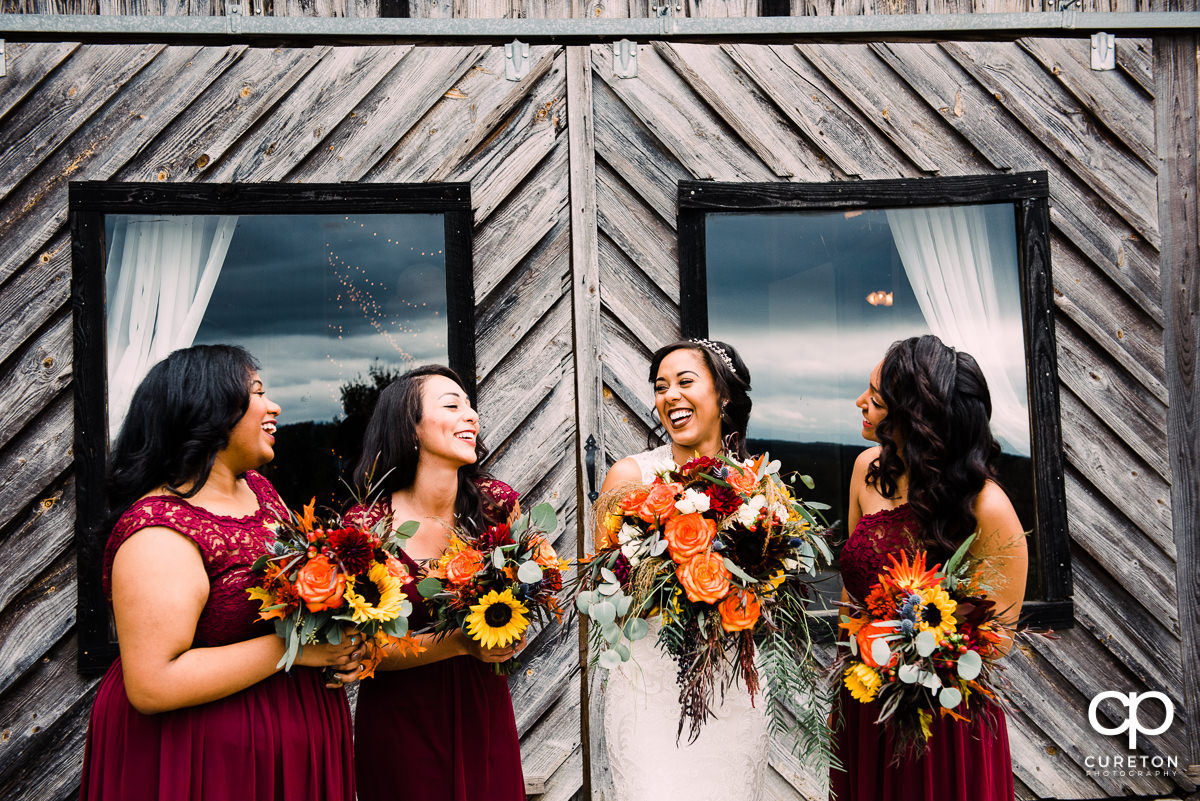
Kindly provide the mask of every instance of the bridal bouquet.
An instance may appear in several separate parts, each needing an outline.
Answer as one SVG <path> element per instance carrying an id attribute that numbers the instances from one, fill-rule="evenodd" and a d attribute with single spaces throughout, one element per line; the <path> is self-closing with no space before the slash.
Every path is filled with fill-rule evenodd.
<path id="1" fill-rule="evenodd" d="M 399 543 L 415 531 L 416 525 L 392 533 L 388 517 L 371 530 L 348 524 L 336 517 L 321 521 L 314 514 L 315 498 L 298 517 L 293 512 L 289 519 L 276 524 L 276 539 L 269 553 L 258 558 L 251 569 L 263 575 L 260 584 L 247 590 L 251 598 L 261 604 L 259 615 L 264 620 L 275 620 L 276 633 L 285 641 L 285 653 L 278 666 L 290 670 L 304 644 L 321 643 L 340 644 L 344 629 L 352 626 L 362 633 L 369 650 L 363 662 L 362 678 L 372 676 L 387 644 L 398 644 L 403 652 L 419 653 L 422 649 L 408 634 L 408 617 L 412 611 L 402 587 L 413 580 L 397 554 Z"/>
<path id="2" fill-rule="evenodd" d="M 828 735 L 824 715 L 816 703 L 784 704 L 817 692 L 820 674 L 811 652 L 807 607 L 810 600 L 806 576 L 815 576 L 818 564 L 831 561 L 818 511 L 828 506 L 800 501 L 778 474 L 779 464 L 764 456 L 743 463 L 724 458 L 699 457 L 677 468 L 670 466 L 659 473 L 650 484 L 623 489 L 611 498 L 607 511 L 598 508 L 609 543 L 581 565 L 576 607 L 593 622 L 589 634 L 595 663 L 610 670 L 631 659 L 630 643 L 649 634 L 647 619 L 662 614 L 656 646 L 677 662 L 680 706 L 679 736 L 687 723 L 693 741 L 730 684 L 739 679 L 753 701 L 760 689 L 765 692 L 773 730 L 797 730 L 801 746 L 824 750 Z"/>
<path id="3" fill-rule="evenodd" d="M 985 598 L 979 572 L 964 557 L 974 537 L 964 542 L 943 569 L 926 567 L 927 553 L 918 550 L 910 563 L 907 553 L 884 569 L 862 606 L 847 605 L 856 614 L 842 617 L 840 627 L 849 633 L 849 639 L 838 644 L 849 649 L 836 666 L 853 698 L 862 703 L 879 702 L 879 722 L 892 729 L 896 736 L 896 757 L 926 749 L 934 714 L 967 721 L 972 708 L 996 699 L 998 646 L 1011 631 L 1000 619 L 993 602 Z"/>
<path id="4" fill-rule="evenodd" d="M 425 577 L 417 585 L 418 592 L 427 600 L 433 620 L 432 632 L 442 637 L 460 628 L 485 647 L 505 647 L 522 638 L 532 619 L 544 624 L 552 616 L 561 621 L 562 612 L 555 595 L 563 586 L 563 573 L 570 563 L 559 558 L 549 542 L 549 536 L 558 526 L 552 505 L 543 502 L 511 525 L 493 525 L 476 537 L 461 529 L 456 529 L 445 552 L 428 567 Z M 516 669 L 514 659 L 494 666 L 498 673 L 509 674 Z"/>

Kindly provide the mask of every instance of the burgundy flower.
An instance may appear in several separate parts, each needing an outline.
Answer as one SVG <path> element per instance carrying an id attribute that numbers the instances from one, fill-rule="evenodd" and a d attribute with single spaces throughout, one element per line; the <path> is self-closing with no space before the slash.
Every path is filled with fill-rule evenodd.
<path id="1" fill-rule="evenodd" d="M 631 569 L 631 564 L 623 553 L 619 555 L 612 568 L 613 572 L 622 586 L 626 585 L 630 575 Z"/>
<path id="2" fill-rule="evenodd" d="M 742 505 L 742 500 L 732 488 L 715 485 L 708 485 L 704 491 L 710 500 L 710 511 L 718 517 L 722 518 L 734 513 Z"/>
<path id="3" fill-rule="evenodd" d="M 689 478 L 694 478 L 703 473 L 712 476 L 719 475 L 719 471 L 723 468 L 724 464 L 719 460 L 713 457 L 695 457 L 680 467 L 678 472 Z"/>
<path id="4" fill-rule="evenodd" d="M 374 548 L 370 537 L 365 531 L 355 528 L 344 528 L 328 532 L 327 544 L 334 556 L 350 575 L 359 575 L 368 571 L 374 559 Z"/>
<path id="5" fill-rule="evenodd" d="M 485 531 L 481 537 L 481 544 L 488 548 L 493 548 L 513 543 L 510 528 L 504 524 L 499 524 L 490 527 Z"/>

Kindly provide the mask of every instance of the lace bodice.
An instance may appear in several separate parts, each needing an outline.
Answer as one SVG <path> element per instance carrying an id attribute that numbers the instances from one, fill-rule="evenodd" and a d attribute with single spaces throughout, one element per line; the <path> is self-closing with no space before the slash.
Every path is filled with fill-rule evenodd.
<path id="1" fill-rule="evenodd" d="M 840 559 L 840 568 L 845 588 L 852 598 L 862 601 L 876 582 L 880 573 L 890 563 L 889 554 L 898 556 L 903 552 L 912 555 L 917 548 L 919 540 L 909 505 L 905 503 L 895 508 L 862 515 L 841 552 Z"/>
<path id="2" fill-rule="evenodd" d="M 665 466 L 673 466 L 674 464 L 671 444 L 669 443 L 653 449 L 634 454 L 632 457 L 641 469 L 643 483 L 650 483 L 655 478 L 655 472 Z"/>
<path id="3" fill-rule="evenodd" d="M 104 557 L 102 579 L 104 591 L 111 604 L 112 595 L 111 580 L 112 565 L 117 551 L 128 538 L 141 529 L 160 526 L 171 529 L 191 539 L 199 549 L 210 584 L 209 595 L 197 624 L 192 647 L 217 646 L 241 641 L 272 632 L 272 626 L 258 618 L 258 605 L 250 600 L 247 591 L 258 580 L 251 570 L 254 561 L 268 549 L 275 536 L 269 524 L 286 518 L 286 508 L 271 484 L 259 474 L 252 471 L 246 474 L 246 480 L 258 500 L 259 509 L 247 517 L 233 517 L 216 514 L 177 497 L 167 495 L 144 498 L 133 504 L 119 519 L 108 540 Z"/>

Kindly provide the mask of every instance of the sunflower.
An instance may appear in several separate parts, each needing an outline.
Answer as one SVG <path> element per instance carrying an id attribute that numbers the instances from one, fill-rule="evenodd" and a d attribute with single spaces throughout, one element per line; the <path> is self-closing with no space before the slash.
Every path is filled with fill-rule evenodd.
<path id="1" fill-rule="evenodd" d="M 347 578 L 344 596 L 351 610 L 354 623 L 365 623 L 372 620 L 387 622 L 401 615 L 405 598 L 402 581 L 390 573 L 386 565 L 382 563 L 375 563 L 370 568 L 365 582 L 351 577 Z M 362 582 L 356 589 L 356 581 Z"/>
<path id="2" fill-rule="evenodd" d="M 918 591 L 916 594 L 922 602 L 918 611 L 917 628 L 922 631 L 929 630 L 940 640 L 955 632 L 956 626 L 955 615 L 957 604 L 946 592 L 941 586 L 936 586 Z"/>
<path id="3" fill-rule="evenodd" d="M 494 589 L 480 599 L 479 603 L 470 607 L 471 613 L 466 619 L 467 631 L 470 636 L 478 641 L 486 648 L 505 647 L 519 639 L 529 624 L 526 614 L 528 609 L 513 596 L 511 587 L 499 594 Z"/>
<path id="4" fill-rule="evenodd" d="M 882 681 L 877 671 L 862 663 L 858 663 L 845 671 L 844 682 L 854 699 L 866 704 L 873 700 L 881 687 Z"/>

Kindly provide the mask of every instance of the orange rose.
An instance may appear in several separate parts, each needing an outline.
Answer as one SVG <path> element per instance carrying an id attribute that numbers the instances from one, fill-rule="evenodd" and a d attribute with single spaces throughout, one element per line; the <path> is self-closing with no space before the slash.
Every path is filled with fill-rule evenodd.
<path id="1" fill-rule="evenodd" d="M 704 518 L 698 511 L 684 515 L 676 516 L 667 522 L 664 532 L 671 558 L 679 564 L 709 549 L 716 532 L 716 521 Z"/>
<path id="2" fill-rule="evenodd" d="M 394 577 L 400 579 L 402 584 L 407 584 L 414 580 L 406 565 L 398 558 L 388 553 L 385 561 L 389 574 Z"/>
<path id="3" fill-rule="evenodd" d="M 538 535 L 531 540 L 534 561 L 544 567 L 558 567 L 558 558 L 557 553 L 545 537 Z"/>
<path id="4" fill-rule="evenodd" d="M 721 602 L 718 607 L 723 629 L 728 632 L 747 630 L 752 629 L 760 617 L 761 606 L 754 594 L 745 590 L 733 590 Z"/>
<path id="5" fill-rule="evenodd" d="M 677 576 L 691 602 L 715 603 L 729 593 L 731 587 L 729 579 L 731 574 L 726 568 L 721 557 L 711 552 L 705 552 L 693 557 L 677 567 Z"/>
<path id="6" fill-rule="evenodd" d="M 317 612 L 328 609 L 334 609 L 342 606 L 345 587 L 345 577 L 325 555 L 320 554 L 310 559 L 299 571 L 295 585 L 296 592 L 305 603 L 310 612 Z"/>
<path id="7" fill-rule="evenodd" d="M 859 629 L 855 635 L 857 640 L 859 658 L 870 667 L 875 668 L 888 667 L 896 664 L 899 658 L 897 654 L 893 653 L 892 658 L 887 666 L 878 664 L 872 656 L 871 649 L 874 639 L 892 633 L 896 630 L 877 622 L 871 622 Z"/>
<path id="8" fill-rule="evenodd" d="M 675 503 L 678 496 L 684 491 L 681 484 L 672 482 L 667 484 L 656 484 L 651 487 L 646 497 L 637 512 L 640 518 L 647 523 L 664 523 L 671 517 L 676 514 Z"/>
<path id="9" fill-rule="evenodd" d="M 454 584 L 460 584 L 465 583 L 481 570 L 483 565 L 483 556 L 478 550 L 471 548 L 466 548 L 455 553 L 445 566 L 446 576 L 449 581 Z"/>
<path id="10" fill-rule="evenodd" d="M 631 491 L 620 502 L 620 507 L 624 512 L 636 513 L 649 494 L 649 490 L 639 488 Z"/>
<path id="11" fill-rule="evenodd" d="M 753 495 L 758 483 L 755 473 L 748 468 L 730 467 L 725 481 L 736 491 L 742 494 L 749 495 Z"/>

